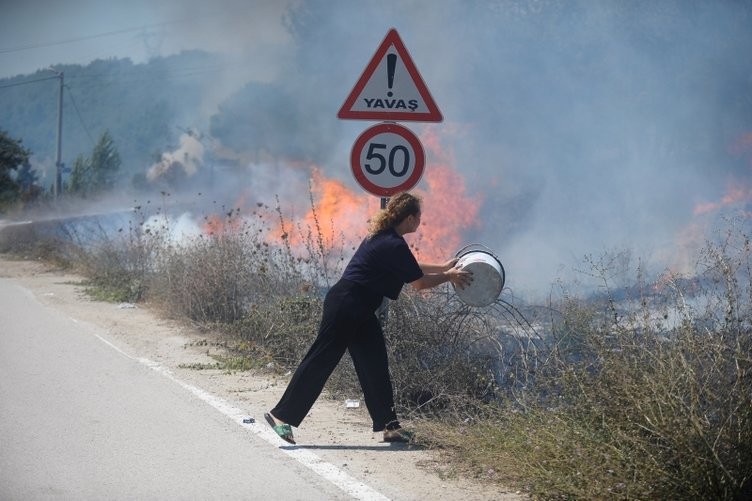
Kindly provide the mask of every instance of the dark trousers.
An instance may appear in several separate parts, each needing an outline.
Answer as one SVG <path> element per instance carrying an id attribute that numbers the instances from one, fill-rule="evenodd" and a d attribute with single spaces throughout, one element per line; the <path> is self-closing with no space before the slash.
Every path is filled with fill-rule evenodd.
<path id="1" fill-rule="evenodd" d="M 275 417 L 295 427 L 299 426 L 320 394 L 326 382 L 347 349 L 350 353 L 364 395 L 365 403 L 373 422 L 373 430 L 378 431 L 399 426 L 394 409 L 393 390 L 388 368 L 388 359 L 382 329 L 374 312 L 383 299 L 374 295 L 359 285 L 346 280 L 340 280 L 327 294 L 324 302 L 322 318 L 317 338 L 294 373 L 286 390 L 275 408 L 271 412 Z"/>

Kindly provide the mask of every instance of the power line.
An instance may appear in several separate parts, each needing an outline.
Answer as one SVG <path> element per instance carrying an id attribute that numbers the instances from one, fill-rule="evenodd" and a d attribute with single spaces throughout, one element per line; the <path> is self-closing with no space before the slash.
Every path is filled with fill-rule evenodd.
<path id="1" fill-rule="evenodd" d="M 43 43 L 36 43 L 12 47 L 0 48 L 0 54 L 15 52 L 38 48 L 60 45 L 98 38 L 106 37 L 130 32 L 142 30 L 150 28 L 160 27 L 179 21 L 169 21 L 167 22 L 145 25 L 96 34 L 83 36 Z"/>
<path id="2" fill-rule="evenodd" d="M 28 84 L 31 83 L 60 78 L 57 76 L 49 76 L 51 77 L 47 77 L 31 80 L 30 80 L 19 82 L 8 84 L 0 85 L 0 89 L 5 88 Z"/>
<path id="3" fill-rule="evenodd" d="M 89 139 L 92 146 L 93 147 L 95 143 L 90 132 L 83 119 L 69 86 L 66 84 L 64 86 L 67 91 L 70 98 L 75 111 L 81 124 L 81 125 Z"/>
<path id="4" fill-rule="evenodd" d="M 149 82 L 198 77 L 202 75 L 221 72 L 225 70 L 244 66 L 240 63 L 220 63 L 207 66 L 199 67 L 194 66 L 184 67 L 154 68 L 144 69 L 134 66 L 134 71 L 126 73 L 97 73 L 77 72 L 70 75 L 71 80 L 81 81 L 85 80 L 90 81 L 97 81 L 102 83 L 117 82 L 122 84 L 127 83 Z"/>
<path id="5" fill-rule="evenodd" d="M 230 68 L 241 67 L 242 63 L 217 63 L 207 66 L 170 67 L 165 68 L 141 70 L 136 64 L 133 73 L 122 74 L 100 73 L 90 73 L 85 71 L 86 67 L 82 66 L 83 70 L 71 74 L 68 78 L 75 80 L 84 80 L 117 81 L 122 83 L 133 82 L 140 82 L 161 81 L 168 79 L 183 78 L 197 76 L 208 73 L 215 73 Z M 0 85 L 1 89 L 57 78 L 54 76 Z"/>

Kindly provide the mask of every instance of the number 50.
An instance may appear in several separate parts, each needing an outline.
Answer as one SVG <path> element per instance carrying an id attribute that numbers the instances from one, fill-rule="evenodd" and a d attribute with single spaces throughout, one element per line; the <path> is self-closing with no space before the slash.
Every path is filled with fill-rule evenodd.
<path id="1" fill-rule="evenodd" d="M 368 162 L 364 164 L 366 171 L 374 176 L 380 174 L 388 167 L 389 171 L 394 177 L 403 177 L 407 172 L 411 163 L 411 159 L 409 149 L 402 145 L 396 145 L 388 153 L 385 151 L 388 145 L 381 143 L 370 143 L 365 158 Z M 395 161 L 398 153 L 401 153 L 401 165 L 395 165 Z"/>

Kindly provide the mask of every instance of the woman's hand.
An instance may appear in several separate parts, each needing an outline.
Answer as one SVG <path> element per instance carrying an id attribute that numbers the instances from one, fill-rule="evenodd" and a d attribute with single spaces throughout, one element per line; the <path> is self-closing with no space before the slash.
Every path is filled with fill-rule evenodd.
<path id="1" fill-rule="evenodd" d="M 443 269 L 441 270 L 446 272 L 455 267 L 459 259 L 456 257 L 447 261 L 441 265 Z"/>
<path id="2" fill-rule="evenodd" d="M 450 282 L 456 287 L 463 289 L 471 284 L 473 280 L 472 272 L 466 271 L 453 265 L 454 266 L 444 272 Z M 454 261 L 456 262 L 456 258 Z"/>

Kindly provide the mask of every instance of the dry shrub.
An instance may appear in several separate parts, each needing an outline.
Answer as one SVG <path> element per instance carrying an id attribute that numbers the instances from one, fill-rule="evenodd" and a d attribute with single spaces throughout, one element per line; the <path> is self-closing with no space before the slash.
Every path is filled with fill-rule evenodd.
<path id="1" fill-rule="evenodd" d="M 465 419 L 483 412 L 488 403 L 498 401 L 500 390 L 496 375 L 504 370 L 505 350 L 498 338 L 499 318 L 463 304 L 445 286 L 429 291 L 416 292 L 405 286 L 398 301 L 389 301 L 385 316 L 381 316 L 398 414 L 407 418 L 414 419 L 437 416 Z M 326 386 L 335 397 L 360 395 L 360 389 L 350 357 L 346 355 Z"/>
<path id="2" fill-rule="evenodd" d="M 97 299 L 119 302 L 136 302 L 144 299 L 152 279 L 157 271 L 154 266 L 155 260 L 165 245 L 165 232 L 143 226 L 144 214 L 137 210 L 127 222 L 116 229 L 107 226 L 107 223 L 95 217 L 67 224 L 68 240 L 75 244 L 75 255 L 72 259 L 73 266 L 87 277 L 88 292 Z"/>
<path id="3" fill-rule="evenodd" d="M 279 204 L 274 210 L 261 204 L 249 215 L 241 214 L 239 208 L 224 212 L 223 219 L 207 219 L 208 232 L 173 246 L 163 253 L 159 266 L 161 272 L 154 288 L 169 311 L 176 315 L 218 328 L 235 340 L 233 347 L 239 356 L 275 363 L 276 368 L 282 371 L 293 369 L 306 352 L 316 335 L 321 312 L 324 290 L 320 284 L 329 282 L 331 273 L 341 273 L 335 266 L 344 250 L 326 247 L 317 229 L 295 227 L 284 218 Z M 304 243 L 293 248 L 290 239 Z"/>
<path id="4" fill-rule="evenodd" d="M 275 368 L 281 371 L 294 370 L 316 337 L 323 299 L 316 295 L 300 295 L 295 297 L 283 298 L 278 301 L 254 305 L 242 319 L 226 327 L 224 331 L 240 340 L 235 349 L 244 356 L 272 363 Z"/>
<path id="5" fill-rule="evenodd" d="M 605 288 L 598 300 L 569 298 L 561 304 L 562 322 L 555 325 L 548 359 L 535 376 L 535 384 L 521 391 L 492 426 L 501 431 L 490 435 L 487 426 L 471 431 L 473 445 L 482 438 L 497 440 L 503 468 L 525 482 L 535 494 L 548 498 L 560 496 L 581 499 L 748 499 L 752 493 L 752 342 L 750 319 L 752 313 L 749 238 L 729 235 L 721 244 L 708 243 L 697 277 L 666 276 L 658 288 L 642 284 L 627 291 Z"/>
<path id="6" fill-rule="evenodd" d="M 452 414 L 464 417 L 481 403 L 494 400 L 498 389 L 495 375 L 496 361 L 501 354 L 494 323 L 489 321 L 489 317 L 460 303 L 448 293 L 448 286 L 426 293 L 414 293 L 408 289 L 398 301 L 390 303 L 385 329 L 397 404 L 402 412 L 415 415 Z"/>
<path id="7" fill-rule="evenodd" d="M 584 297 L 567 294 L 550 310 L 556 312 L 545 335 L 530 346 L 501 343 L 500 358 L 504 371 L 516 371 L 514 378 L 503 380 L 497 370 L 497 400 L 487 407 L 468 406 L 466 413 L 436 413 L 434 419 L 415 421 L 420 442 L 448 451 L 458 472 L 526 489 L 538 498 L 556 499 L 750 499 L 752 493 L 752 247 L 745 232 L 728 232 L 721 241 L 708 243 L 694 277 L 667 275 L 657 282 L 648 281 L 638 269 L 637 286 L 615 287 L 616 262 L 625 255 L 594 260 L 592 275 L 601 279 L 601 293 Z M 499 339 L 509 338 L 510 323 L 500 324 Z"/>
<path id="8" fill-rule="evenodd" d="M 74 226 L 58 220 L 49 221 L 27 221 L 14 223 L 0 227 L 0 253 L 6 253 L 26 258 L 43 260 L 66 268 L 76 261 L 81 248 L 81 240 L 80 231 Z"/>
<path id="9" fill-rule="evenodd" d="M 539 496 L 587 499 L 742 499 L 751 497 L 752 460 L 752 247 L 746 234 L 730 233 L 720 242 L 707 245 L 697 277 L 668 276 L 658 291 L 639 273 L 637 286 L 625 289 L 612 286 L 615 260 L 596 261 L 592 275 L 602 278 L 602 294 L 596 298 L 567 295 L 559 302 L 540 311 L 551 312 L 548 329 L 542 329 L 543 317 L 531 322 L 508 302 L 483 310 L 465 307 L 444 287 L 425 294 L 406 290 L 398 302 L 391 302 L 385 330 L 399 414 L 415 419 L 422 442 L 447 448 L 484 477 L 515 482 Z M 147 295 L 178 317 L 213 326 L 233 335 L 239 354 L 273 362 L 283 370 L 294 369 L 316 335 L 324 289 L 340 275 L 345 246 L 331 251 L 331 242 L 324 239 L 317 219 L 314 228 L 295 228 L 268 210 L 250 219 L 230 210 L 213 232 L 177 243 L 166 238 L 167 229 L 134 223 L 116 239 L 76 238 L 83 243 L 77 258 L 93 284 L 134 301 Z M 359 388 L 347 356 L 327 385 L 334 394 L 352 395 Z M 291 249 L 289 232 L 298 231 L 305 249 Z M 281 219 L 282 237 L 269 234 L 272 217 Z M 488 471 L 505 473 L 489 477 Z"/>
<path id="10" fill-rule="evenodd" d="M 332 282 L 331 277 L 340 273 L 344 258 L 344 238 L 338 248 L 332 237 L 323 238 L 317 217 L 314 228 L 295 227 L 283 218 L 281 207 L 271 208 L 259 203 L 254 211 L 245 214 L 239 209 L 218 208 L 213 215 L 204 217 L 201 232 L 194 235 L 176 234 L 176 224 L 167 207 L 156 209 L 155 214 L 147 214 L 140 206 L 119 229 L 97 218 L 71 223 L 65 231 L 58 231 L 73 249 L 71 260 L 87 279 L 90 293 L 99 299 L 115 301 L 138 301 L 147 299 L 171 316 L 223 331 L 234 336 L 239 354 L 277 360 L 281 367 L 289 366 L 301 359 L 316 332 L 323 295 L 322 285 Z M 299 244 L 294 248 L 290 243 L 292 235 Z"/>
<path id="11" fill-rule="evenodd" d="M 238 231 L 221 230 L 211 234 L 189 237 L 179 243 L 171 245 L 164 251 L 158 264 L 160 273 L 154 284 L 154 293 L 171 314 L 204 323 L 231 323 L 243 317 L 254 294 L 262 294 L 268 287 L 262 261 L 257 258 L 259 243 L 254 234 L 249 236 L 249 228 Z"/>

